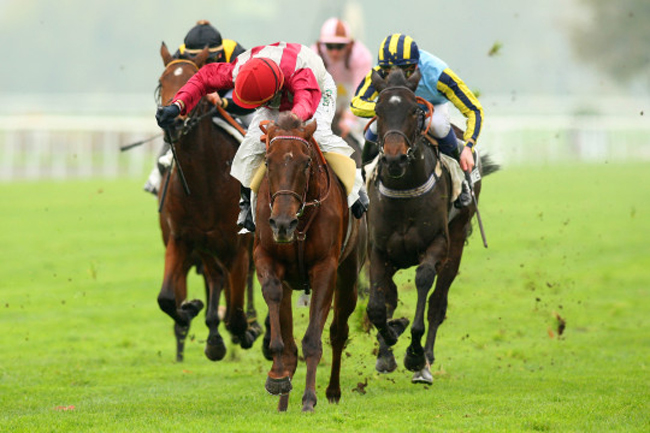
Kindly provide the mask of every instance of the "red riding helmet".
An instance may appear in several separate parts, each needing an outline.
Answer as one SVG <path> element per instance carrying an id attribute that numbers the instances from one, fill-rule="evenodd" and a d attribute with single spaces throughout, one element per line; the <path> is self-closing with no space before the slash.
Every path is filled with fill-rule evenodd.
<path id="1" fill-rule="evenodd" d="M 256 108 L 262 105 L 271 99 L 282 88 L 284 81 L 284 76 L 278 65 L 273 60 L 263 57 L 256 57 L 247 61 L 240 69 L 238 74 L 235 79 L 235 85 L 233 95 L 233 101 L 238 105 L 244 108 Z"/>

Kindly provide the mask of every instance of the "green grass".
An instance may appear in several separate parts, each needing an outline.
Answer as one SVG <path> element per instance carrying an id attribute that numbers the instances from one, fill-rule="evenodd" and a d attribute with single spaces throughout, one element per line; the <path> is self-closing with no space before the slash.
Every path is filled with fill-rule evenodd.
<path id="1" fill-rule="evenodd" d="M 400 367 L 388 376 L 374 372 L 374 335 L 362 332 L 363 299 L 351 320 L 352 331 L 342 370 L 343 397 L 339 405 L 330 405 L 324 396 L 330 365 L 328 346 L 317 376 L 318 405 L 314 414 L 301 414 L 300 401 L 304 386 L 305 364 L 299 364 L 287 414 L 276 413 L 277 398 L 265 394 L 264 383 L 270 364 L 262 358 L 260 341 L 248 352 L 230 344 L 226 360 L 213 364 L 202 355 L 207 329 L 199 319 L 192 324 L 184 363 L 175 363 L 172 322 L 157 306 L 156 299 L 162 278 L 163 254 L 154 199 L 140 190 L 141 180 L 0 184 L 0 431 L 94 431 L 99 432 L 180 431 L 362 431 L 373 432 L 474 431 L 638 432 L 650 430 L 650 225 L 649 166 L 600 164 L 556 167 L 510 168 L 486 178 L 480 205 L 490 249 L 483 248 L 477 228 L 465 252 L 460 274 L 451 289 L 447 319 L 440 330 L 436 349 L 435 378 L 433 386 L 412 385 L 402 362 L 410 337 L 407 332 L 394 348 Z M 396 314 L 412 318 L 415 295 L 412 270 L 400 273 L 400 306 Z M 301 340 L 305 328 L 307 309 L 297 309 L 296 338 Z M 190 297 L 203 298 L 203 289 L 196 275 L 191 276 Z M 558 316 L 566 321 L 565 333 L 558 335 Z M 265 314 L 263 299 L 257 296 L 258 313 Z M 366 381 L 365 394 L 353 390 Z"/>

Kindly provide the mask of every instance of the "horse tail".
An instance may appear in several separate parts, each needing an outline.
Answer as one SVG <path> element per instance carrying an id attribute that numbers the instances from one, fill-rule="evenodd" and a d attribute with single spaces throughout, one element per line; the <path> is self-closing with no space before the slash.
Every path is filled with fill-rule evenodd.
<path id="1" fill-rule="evenodd" d="M 481 174 L 483 177 L 491 174 L 500 170 L 501 166 L 495 162 L 491 155 L 487 153 L 482 153 L 480 157 L 481 165 Z"/>

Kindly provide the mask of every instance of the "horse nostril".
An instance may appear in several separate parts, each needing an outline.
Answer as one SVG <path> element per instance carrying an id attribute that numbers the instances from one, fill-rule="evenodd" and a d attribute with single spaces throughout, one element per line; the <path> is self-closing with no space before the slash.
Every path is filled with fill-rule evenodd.
<path id="1" fill-rule="evenodd" d="M 269 224 L 270 226 L 274 231 L 277 230 L 277 224 L 274 218 L 270 218 L 269 220 Z"/>
<path id="2" fill-rule="evenodd" d="M 400 157 L 400 163 L 406 163 L 408 159 L 408 156 L 405 154 L 401 154 Z"/>
<path id="3" fill-rule="evenodd" d="M 288 232 L 293 232 L 297 227 L 298 223 L 298 219 L 296 218 L 291 221 L 290 222 L 288 228 Z"/>

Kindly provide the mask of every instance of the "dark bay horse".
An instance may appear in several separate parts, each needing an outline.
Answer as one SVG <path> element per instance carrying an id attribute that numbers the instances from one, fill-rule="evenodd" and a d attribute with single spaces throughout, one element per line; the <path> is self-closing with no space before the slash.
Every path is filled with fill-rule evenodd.
<path id="1" fill-rule="evenodd" d="M 222 359 L 226 353 L 226 347 L 219 331 L 219 301 L 223 291 L 226 303 L 225 324 L 234 341 L 249 349 L 262 330 L 256 320 L 250 292 L 249 296 L 248 317 L 244 309 L 247 282 L 252 291 L 251 257 L 252 235 L 237 235 L 236 217 L 239 211 L 238 205 L 240 188 L 237 180 L 230 176 L 230 164 L 239 145 L 237 139 L 213 123 L 214 108 L 204 97 L 190 114 L 183 119 L 179 118 L 169 132 L 168 138 L 174 144 L 177 161 L 165 176 L 159 193 L 160 209 L 159 219 L 166 251 L 163 283 L 158 298 L 159 307 L 175 321 L 174 329 L 177 340 L 177 360 L 182 360 L 184 343 L 191 321 L 204 306 L 198 298 L 187 302 L 187 273 L 193 265 L 199 268 L 204 277 L 207 297 L 207 309 L 205 321 L 209 331 L 205 349 L 206 356 L 213 361 Z M 166 68 L 159 80 L 161 102 L 168 103 L 179 89 L 203 65 L 208 54 L 207 49 L 191 60 L 173 58 L 163 42 L 160 53 Z M 185 191 L 182 177 L 190 192 Z"/>
<path id="2" fill-rule="evenodd" d="M 411 329 L 411 343 L 407 349 L 404 364 L 407 369 L 414 372 L 413 382 L 432 383 L 430 366 L 434 361 L 434 345 L 438 328 L 445 319 L 449 288 L 457 275 L 465 243 L 471 231 L 471 220 L 476 211 L 475 204 L 456 211 L 451 202 L 452 180 L 449 170 L 441 161 L 437 146 L 425 138 L 421 120 L 434 109 L 429 105 L 428 112 L 420 106 L 427 103 L 414 95 L 421 75 L 418 70 L 407 80 L 401 70 L 394 70 L 385 78 L 374 72 L 372 82 L 379 94 L 376 109 L 380 154 L 376 168 L 368 183 L 370 203 L 368 214 L 369 233 L 370 295 L 367 311 L 369 319 L 377 329 L 380 346 L 376 366 L 379 372 L 391 372 L 397 367 L 391 348 L 409 324 L 408 319 L 393 319 L 398 300 L 398 290 L 393 278 L 398 270 L 417 266 L 415 281 L 417 292 L 417 305 Z M 484 156 L 478 165 L 483 176 L 497 170 L 498 166 Z M 425 313 L 429 325 L 424 349 L 420 343 L 425 331 Z M 473 184 L 476 197 L 480 196 L 481 180 Z M 427 297 L 435 280 L 435 290 L 427 302 Z"/>
<path id="3" fill-rule="evenodd" d="M 293 333 L 292 290 L 312 290 L 308 326 L 302 342 L 302 351 L 307 365 L 306 386 L 302 399 L 302 411 L 313 411 L 316 404 L 316 370 L 322 355 L 322 333 L 333 301 L 333 318 L 330 330 L 330 342 L 332 346 L 332 367 L 326 395 L 330 402 L 339 402 L 341 395 L 340 380 L 341 354 L 349 334 L 348 319 L 355 309 L 357 298 L 356 284 L 359 271 L 365 259 L 366 233 L 365 221 L 356 219 L 349 213 L 346 191 L 323 157 L 312 136 L 316 128 L 316 121 L 304 124 L 287 113 L 282 113 L 276 123 L 269 124 L 266 133 L 266 173 L 257 195 L 254 258 L 256 270 L 269 311 L 270 337 L 267 350 L 274 360 L 265 385 L 269 393 L 280 396 L 278 410 L 286 411 L 292 386 L 291 381 L 297 368 L 298 350 Z"/>

